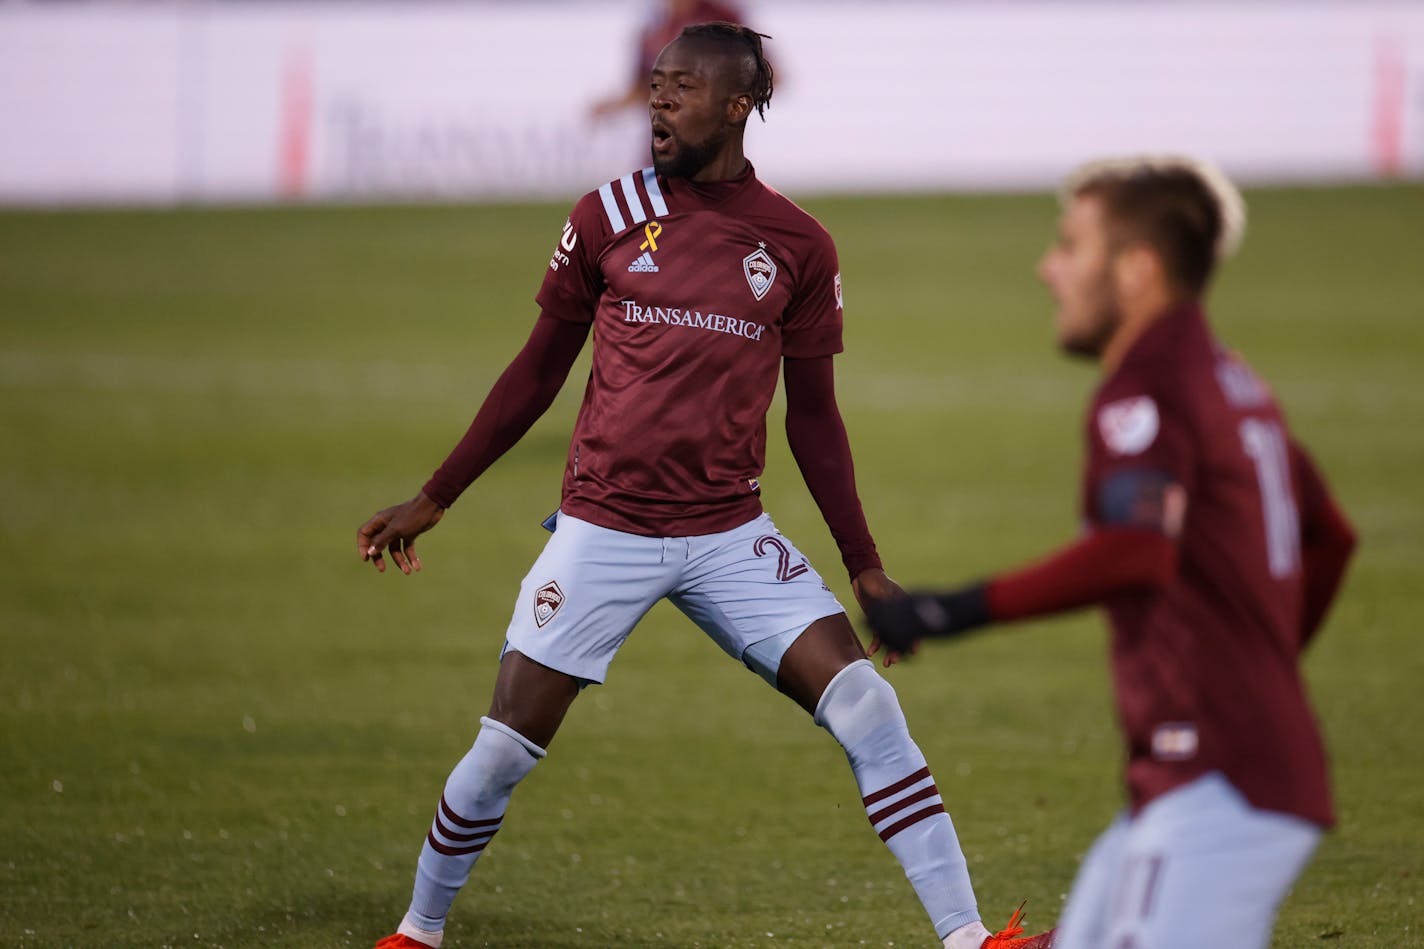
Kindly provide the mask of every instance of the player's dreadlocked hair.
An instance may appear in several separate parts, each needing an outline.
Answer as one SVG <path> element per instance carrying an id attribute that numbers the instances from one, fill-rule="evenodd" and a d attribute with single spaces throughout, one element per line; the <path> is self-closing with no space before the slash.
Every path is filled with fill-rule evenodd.
<path id="1" fill-rule="evenodd" d="M 1217 264 L 1234 254 L 1245 233 L 1245 206 L 1238 190 L 1214 165 L 1197 159 L 1175 156 L 1150 156 L 1096 162 L 1083 167 L 1070 177 L 1064 189 L 1064 197 L 1093 196 L 1102 200 L 1110 225 L 1129 239 L 1144 242 L 1157 251 L 1169 276 L 1179 287 L 1199 295 L 1208 283 Z"/>
<path id="2" fill-rule="evenodd" d="M 764 113 L 773 95 L 773 69 L 763 50 L 762 40 L 773 38 L 742 25 L 723 21 L 716 21 L 686 26 L 680 36 L 712 40 L 744 54 L 741 80 L 759 116 L 765 121 Z"/>

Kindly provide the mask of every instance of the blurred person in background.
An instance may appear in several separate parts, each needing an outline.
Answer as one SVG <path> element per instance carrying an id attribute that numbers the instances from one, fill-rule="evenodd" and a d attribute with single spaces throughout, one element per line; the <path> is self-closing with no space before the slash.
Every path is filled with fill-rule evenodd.
<path id="1" fill-rule="evenodd" d="M 1063 350 L 1095 359 L 1103 372 L 1086 421 L 1087 457 L 1081 495 L 1084 530 L 1078 539 L 1039 561 L 957 589 L 870 602 L 866 613 L 882 645 L 898 656 L 925 639 L 958 636 L 981 626 L 1101 604 L 1111 620 L 1111 672 L 1126 746 L 1128 806 L 1096 842 L 1080 868 L 1060 922 L 1057 949 L 1259 949 L 1268 945 L 1278 907 L 1334 819 L 1323 742 L 1302 681 L 1299 656 L 1316 633 L 1341 582 L 1356 539 L 1315 464 L 1293 436 L 1270 389 L 1240 357 L 1217 341 L 1201 303 L 1215 267 L 1234 250 L 1244 231 L 1244 205 L 1235 187 L 1210 165 L 1183 159 L 1114 160 L 1085 167 L 1068 181 L 1057 239 L 1037 268 L 1057 304 L 1056 331 Z"/>
<path id="2" fill-rule="evenodd" d="M 449 775 L 420 856 L 409 910 L 381 949 L 439 948 L 451 903 L 502 823 L 515 786 L 533 771 L 582 688 L 603 682 L 616 651 L 653 604 L 666 597 L 726 651 L 799 705 L 843 747 L 873 828 L 900 864 L 947 949 L 1050 949 L 1052 934 L 1019 938 L 1018 913 L 998 935 L 982 925 L 961 845 L 925 758 L 912 739 L 894 690 L 875 670 L 834 593 L 762 509 L 759 480 L 765 461 L 766 415 L 784 371 L 787 442 L 836 542 L 861 606 L 903 592 L 886 576 L 858 499 L 850 447 L 836 401 L 832 357 L 842 351 L 842 290 L 835 244 L 819 222 L 759 180 L 742 147 L 748 117 L 763 113 L 772 95 L 772 73 L 758 33 L 728 22 L 689 26 L 657 56 L 649 77 L 653 166 L 629 173 L 583 196 L 566 222 L 536 299 L 542 309 L 529 340 L 489 394 L 463 439 L 415 498 L 375 514 L 357 532 L 358 555 L 384 571 L 386 551 L 404 574 L 421 569 L 413 544 L 487 467 L 518 441 L 556 396 L 592 330 L 593 365 L 567 457 L 560 508 L 546 524 L 553 534 L 524 581 L 505 638 L 491 707 L 469 751 Z M 747 761 L 748 782 L 756 785 L 757 761 Z"/>
<path id="3" fill-rule="evenodd" d="M 745 25 L 745 18 L 738 5 L 714 0 L 659 0 L 649 6 L 636 38 L 635 54 L 627 85 L 621 93 L 596 101 L 590 109 L 591 118 L 600 119 L 634 107 L 646 107 L 648 95 L 648 79 L 655 61 L 662 49 L 679 36 L 684 28 L 690 25 L 718 21 Z"/>

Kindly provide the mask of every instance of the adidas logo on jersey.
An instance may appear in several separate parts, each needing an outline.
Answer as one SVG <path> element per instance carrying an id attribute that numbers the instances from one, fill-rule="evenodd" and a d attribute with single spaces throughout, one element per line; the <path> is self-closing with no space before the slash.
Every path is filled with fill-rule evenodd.
<path id="1" fill-rule="evenodd" d="M 659 272 L 659 268 L 653 260 L 650 252 L 644 252 L 628 266 L 628 272 L 653 273 Z"/>

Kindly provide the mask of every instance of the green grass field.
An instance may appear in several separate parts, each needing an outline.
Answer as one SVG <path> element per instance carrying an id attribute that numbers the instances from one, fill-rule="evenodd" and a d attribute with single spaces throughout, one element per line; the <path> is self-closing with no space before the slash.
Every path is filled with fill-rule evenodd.
<path id="1" fill-rule="evenodd" d="M 519 580 L 545 539 L 537 523 L 554 507 L 583 368 L 545 419 L 468 493 L 423 545 L 424 574 L 378 576 L 354 557 L 354 529 L 373 510 L 412 495 L 458 436 L 534 317 L 532 298 L 567 209 L 547 206 L 0 214 L 0 643 L 0 945 L 23 947 L 368 947 L 406 907 L 414 859 L 446 773 L 474 736 Z M 632 636 L 606 685 L 584 694 L 453 911 L 447 947 L 929 947 L 936 943 L 906 882 L 865 822 L 852 779 L 833 740 L 663 605 Z M 1269 377 L 1360 528 L 1363 545 L 1344 594 L 1306 665 L 1333 755 L 1340 821 L 1282 911 L 1275 947 L 1424 947 L 1424 474 L 1424 190 L 1405 186 L 1251 193 L 1252 230 L 1213 298 L 1218 329 Z M 848 350 L 837 371 L 866 510 L 891 573 L 908 585 L 965 579 L 1043 551 L 1074 532 L 1080 417 L 1094 373 L 1054 353 L 1046 295 L 1031 274 L 1057 213 L 1048 196 L 807 201 L 838 238 L 845 276 Z M 1000 631 L 926 654 L 890 673 L 958 825 L 987 922 L 996 926 L 1022 898 L 1039 929 L 1054 919 L 1082 853 L 1117 808 L 1119 747 L 1108 698 L 1102 621 L 1090 614 Z M 769 510 L 850 602 L 837 554 L 784 446 L 777 420 L 763 489 Z"/>

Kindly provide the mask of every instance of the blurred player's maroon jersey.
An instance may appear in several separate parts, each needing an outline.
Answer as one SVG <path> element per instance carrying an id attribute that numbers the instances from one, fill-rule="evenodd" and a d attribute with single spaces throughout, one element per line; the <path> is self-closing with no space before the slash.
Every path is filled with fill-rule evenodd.
<path id="1" fill-rule="evenodd" d="M 817 357 L 841 352 L 841 290 L 835 246 L 816 219 L 758 180 L 750 167 L 738 179 L 707 184 L 656 177 L 651 168 L 632 173 L 582 197 L 573 210 L 536 299 L 546 313 L 562 319 L 593 324 L 593 367 L 569 450 L 561 508 L 567 513 L 611 529 L 653 536 L 683 536 L 727 530 L 761 513 L 758 481 L 765 459 L 765 416 L 775 391 L 782 357 Z"/>
<path id="2" fill-rule="evenodd" d="M 658 55 L 664 47 L 678 37 L 684 27 L 695 24 L 719 21 L 741 24 L 745 21 L 740 11 L 735 5 L 707 0 L 698 0 L 683 10 L 663 11 L 643 26 L 639 33 L 637 62 L 634 72 L 634 82 L 645 83 Z"/>
<path id="3" fill-rule="evenodd" d="M 1333 822 L 1324 749 L 1300 676 L 1302 588 L 1299 521 L 1288 430 L 1273 397 L 1246 364 L 1215 341 L 1201 312 L 1193 307 L 1170 314 L 1148 328 L 1097 392 L 1087 422 L 1088 454 L 1082 503 L 1089 525 L 1101 524 L 1114 476 L 1133 470 L 1165 474 L 1186 490 L 1177 575 L 1167 587 L 1151 592 L 1116 595 L 1107 602 L 1112 628 L 1112 665 L 1118 704 L 1128 748 L 1127 780 L 1134 807 L 1206 772 L 1219 769 L 1255 807 L 1294 814 L 1325 826 Z M 1182 516 L 1180 495 L 1165 500 L 1167 522 Z"/>

